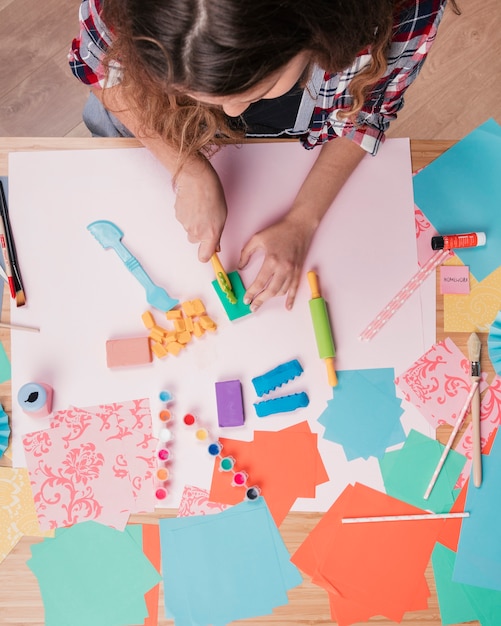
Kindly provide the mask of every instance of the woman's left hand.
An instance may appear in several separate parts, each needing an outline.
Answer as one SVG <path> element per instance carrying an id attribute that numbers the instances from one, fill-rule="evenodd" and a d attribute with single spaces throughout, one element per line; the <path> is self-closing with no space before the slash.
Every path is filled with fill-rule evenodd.
<path id="1" fill-rule="evenodd" d="M 346 137 L 339 137 L 325 144 L 303 183 L 290 210 L 281 220 L 257 233 L 249 240 L 242 250 L 239 267 L 243 268 L 257 250 L 264 252 L 264 261 L 256 278 L 247 290 L 244 300 L 251 305 L 251 309 L 255 311 L 268 299 L 277 295 L 287 295 L 286 304 L 287 309 L 292 308 L 300 280 L 300 276 L 311 241 L 324 216 L 348 178 L 366 154 L 362 148 Z"/>
<path id="2" fill-rule="evenodd" d="M 243 301 L 250 305 L 252 312 L 256 310 L 267 300 L 278 295 L 287 295 L 286 302 L 286 308 L 291 309 L 293 305 L 297 291 L 303 266 L 315 229 L 289 214 L 279 221 L 252 236 L 242 250 L 239 266 L 240 270 L 246 266 L 254 253 L 259 250 L 264 253 L 264 262 L 254 281 L 247 290 Z"/>

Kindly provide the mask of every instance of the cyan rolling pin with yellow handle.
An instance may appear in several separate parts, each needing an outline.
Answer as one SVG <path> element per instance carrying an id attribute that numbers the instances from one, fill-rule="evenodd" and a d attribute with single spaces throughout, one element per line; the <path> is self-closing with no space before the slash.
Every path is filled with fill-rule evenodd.
<path id="1" fill-rule="evenodd" d="M 309 306 L 315 334 L 319 356 L 325 361 L 328 375 L 328 383 L 333 387 L 337 385 L 337 378 L 334 361 L 335 353 L 335 349 L 329 317 L 325 300 L 321 295 L 317 276 L 314 271 L 309 271 L 307 275 L 312 297 L 309 301 Z"/>

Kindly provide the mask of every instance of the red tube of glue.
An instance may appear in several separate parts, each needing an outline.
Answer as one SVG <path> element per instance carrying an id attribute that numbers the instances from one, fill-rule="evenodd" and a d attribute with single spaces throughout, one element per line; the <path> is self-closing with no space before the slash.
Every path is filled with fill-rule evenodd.
<path id="1" fill-rule="evenodd" d="M 485 232 L 474 232 L 469 233 L 452 235 L 436 236 L 432 237 L 431 242 L 431 246 L 433 250 L 475 247 L 486 245 L 486 236 Z"/>

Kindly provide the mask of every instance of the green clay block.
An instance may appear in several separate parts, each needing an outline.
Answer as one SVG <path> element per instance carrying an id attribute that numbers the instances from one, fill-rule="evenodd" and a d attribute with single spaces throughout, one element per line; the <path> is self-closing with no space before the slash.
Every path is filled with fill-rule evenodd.
<path id="1" fill-rule="evenodd" d="M 335 350 L 326 304 L 324 298 L 314 298 L 309 301 L 311 315 L 317 344 L 318 351 L 320 358 L 329 358 L 335 356 Z"/>
<path id="2" fill-rule="evenodd" d="M 230 320 L 232 321 L 251 313 L 251 310 L 249 305 L 244 304 L 243 299 L 246 290 L 237 271 L 228 273 L 228 277 L 231 283 L 233 291 L 237 299 L 237 304 L 231 304 L 216 280 L 212 281 L 212 284 Z"/>

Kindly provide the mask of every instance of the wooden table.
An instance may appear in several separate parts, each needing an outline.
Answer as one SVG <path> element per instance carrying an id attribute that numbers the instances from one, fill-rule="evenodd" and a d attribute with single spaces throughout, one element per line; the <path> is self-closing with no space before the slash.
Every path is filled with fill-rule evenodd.
<path id="1" fill-rule="evenodd" d="M 25 564 L 29 557 L 31 544 L 41 540 L 24 537 L 0 566 L 0 626 L 29 625 L 42 626 L 44 622 L 44 612 L 36 578 Z M 304 580 L 303 584 L 289 593 L 289 604 L 276 609 L 273 615 L 255 619 L 242 620 L 234 624 L 266 624 L 280 626 L 290 626 L 332 624 L 327 595 L 323 589 Z M 133 147 L 141 146 L 139 141 L 132 139 L 62 138 L 0 138 L 0 175 L 8 175 L 8 153 L 15 151 Z M 321 518 L 321 513 L 290 513 L 279 529 L 291 554 L 295 551 Z M 432 570 L 429 564 L 426 574 L 432 595 L 429 601 L 429 608 L 425 611 L 407 613 L 401 623 L 410 626 L 439 626 L 441 623 Z M 424 167 L 454 143 L 449 141 L 425 141 L 415 140 L 411 142 L 412 161 L 414 170 Z M 10 384 L 5 383 L 0 386 L 0 401 L 10 416 L 12 406 Z M 160 516 L 173 515 L 175 511 L 159 510 L 150 515 L 133 516 L 132 521 L 155 522 Z M 441 296 L 437 296 L 437 339 L 443 339 L 443 305 Z M 465 333 L 447 333 L 467 356 L 466 342 L 469 335 Z M 487 355 L 487 350 L 482 350 L 482 370 L 489 372 L 489 382 L 493 373 Z M 10 308 L 9 296 L 6 291 L 3 302 L 2 320 L 8 320 Z M 367 623 L 388 626 L 395 624 L 387 619 L 374 617 Z M 10 355 L 10 336 L 5 330 L 0 336 L 6 349 Z M 161 605 L 159 617 L 160 626 L 172 624 L 171 620 L 163 619 L 163 608 Z M 445 442 L 449 432 L 445 430 L 439 433 L 439 438 Z M 0 459 L 0 465 L 9 463 L 4 459 Z M 483 341 L 485 348 L 485 335 Z"/>

